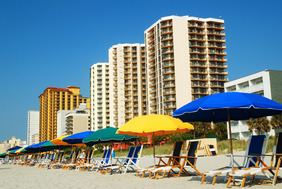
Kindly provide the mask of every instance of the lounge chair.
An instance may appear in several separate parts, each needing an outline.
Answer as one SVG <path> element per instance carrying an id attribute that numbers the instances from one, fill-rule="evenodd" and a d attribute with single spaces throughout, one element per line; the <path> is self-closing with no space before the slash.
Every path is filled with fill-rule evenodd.
<path id="1" fill-rule="evenodd" d="M 202 184 L 207 176 L 213 176 L 214 178 L 212 182 L 213 186 L 214 185 L 218 176 L 218 175 L 225 174 L 228 176 L 232 171 L 232 165 L 234 162 L 233 170 L 243 169 L 255 166 L 257 162 L 258 158 L 254 156 L 251 155 L 254 154 L 264 154 L 267 148 L 268 136 L 264 135 L 258 135 L 254 136 L 254 135 L 249 138 L 246 151 L 245 150 L 245 155 L 236 155 L 230 156 L 230 162 L 229 166 L 224 167 L 210 171 L 203 173 L 203 177 L 201 183 Z M 234 157 L 244 157 L 243 164 L 241 165 L 234 160 Z"/>
<path id="2" fill-rule="evenodd" d="M 140 169 L 140 167 L 138 166 L 142 151 L 143 147 L 143 145 L 139 146 L 133 147 L 130 147 L 127 157 L 123 158 L 115 158 L 116 162 L 116 165 L 107 166 L 105 167 L 101 167 L 101 172 L 102 174 L 106 174 L 110 170 L 112 174 L 112 171 L 116 170 L 125 174 L 128 170 L 129 169 L 133 170 L 134 171 L 138 169 Z"/>
<path id="3" fill-rule="evenodd" d="M 241 187 L 244 187 L 246 181 L 246 177 L 249 176 L 253 176 L 252 182 L 254 181 L 256 174 L 261 173 L 263 173 L 268 170 L 274 175 L 273 181 L 273 185 L 275 185 L 276 181 L 277 181 L 279 169 L 281 169 L 282 149 L 282 133 L 279 133 L 275 138 L 275 142 L 274 144 L 273 151 L 271 160 L 271 164 L 272 165 L 268 166 L 263 162 L 263 157 L 268 155 L 262 154 L 252 154 L 258 157 L 258 160 L 255 166 L 239 170 L 237 170 L 233 173 L 229 175 L 229 179 L 227 185 L 227 187 L 229 187 L 231 183 L 231 179 L 234 177 L 242 177 Z M 275 156 L 275 163 L 273 167 L 274 158 Z M 275 173 L 272 171 L 275 170 Z"/>
<path id="4" fill-rule="evenodd" d="M 182 172 L 187 175 L 201 175 L 201 173 L 196 169 L 197 151 L 199 150 L 200 146 L 200 141 L 191 141 L 193 142 L 189 142 L 187 149 L 187 155 L 185 156 L 180 156 L 177 158 L 176 156 L 173 160 L 172 164 L 168 166 L 160 167 L 151 171 L 149 178 L 151 178 L 152 173 L 153 174 L 155 175 L 155 179 L 159 179 L 158 178 L 159 173 L 163 172 L 162 178 L 163 177 L 165 177 L 166 173 L 168 173 L 167 176 L 169 176 L 171 172 L 172 172 L 179 177 L 180 176 Z M 187 169 L 188 168 L 192 168 L 199 174 L 193 174 L 188 172 Z M 179 169 L 178 175 L 175 170 L 176 168 Z"/>
<path id="5" fill-rule="evenodd" d="M 155 157 L 160 159 L 159 160 L 157 164 L 153 166 L 143 169 L 141 169 L 137 170 L 137 175 L 138 177 L 139 173 L 142 173 L 142 178 L 144 178 L 146 172 L 149 172 L 150 178 L 151 176 L 152 171 L 158 168 L 166 166 L 170 166 L 170 165 L 174 164 L 180 160 L 179 157 L 180 156 L 185 143 L 186 142 L 175 142 L 173 148 L 172 154 L 167 156 L 157 156 Z"/>
<path id="6" fill-rule="evenodd" d="M 100 167 L 105 166 L 111 165 L 112 163 L 112 154 L 114 149 L 112 148 L 108 149 L 105 149 L 103 153 L 102 158 L 93 158 L 90 166 L 88 166 L 88 169 L 91 171 L 96 169 L 97 171 L 97 172 L 101 170 Z"/>

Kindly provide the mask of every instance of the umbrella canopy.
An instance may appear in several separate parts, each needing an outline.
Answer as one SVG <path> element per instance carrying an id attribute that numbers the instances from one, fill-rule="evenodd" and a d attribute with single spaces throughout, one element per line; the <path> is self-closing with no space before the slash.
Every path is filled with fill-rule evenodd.
<path id="1" fill-rule="evenodd" d="M 15 147 L 10 148 L 6 150 L 7 152 L 10 151 L 17 149 L 23 148 L 19 146 L 15 146 Z"/>
<path id="2" fill-rule="evenodd" d="M 41 146 L 42 149 L 50 150 L 59 149 L 63 149 L 71 147 L 68 145 L 57 145 L 49 141 L 47 142 L 42 145 Z"/>
<path id="3" fill-rule="evenodd" d="M 27 150 L 26 151 L 24 146 L 23 148 L 17 149 L 16 152 L 17 154 L 26 152 Z"/>
<path id="4" fill-rule="evenodd" d="M 98 130 L 83 139 L 83 143 L 88 144 L 86 145 L 91 146 L 95 144 L 102 143 L 118 142 L 131 141 L 135 140 L 139 137 L 120 134 L 115 133 L 117 132 L 118 128 L 115 128 L 109 127 L 104 129 Z"/>
<path id="5" fill-rule="evenodd" d="M 218 93 L 201 98 L 191 102 L 178 109 L 174 111 L 173 116 L 182 120 L 186 122 L 193 122 L 197 121 L 204 122 L 223 122 L 228 121 L 229 129 L 230 147 L 231 155 L 233 158 L 233 153 L 231 133 L 231 127 L 230 120 L 246 120 L 252 118 L 256 118 L 278 114 L 282 113 L 282 105 L 276 102 L 262 96 L 255 94 L 248 93 L 230 92 L 225 93 Z M 233 162 L 232 164 L 232 173 L 233 171 Z"/>
<path id="6" fill-rule="evenodd" d="M 16 153 L 14 153 L 18 150 L 16 149 L 9 151 L 5 154 L 10 155 L 16 155 Z"/>
<path id="7" fill-rule="evenodd" d="M 45 141 L 43 142 L 42 142 L 35 144 L 25 147 L 24 151 L 25 150 L 26 150 L 25 153 L 37 153 L 44 152 L 47 150 L 39 148 L 42 146 L 40 145 L 42 145 L 48 142 L 49 141 Z"/>
<path id="8" fill-rule="evenodd" d="M 57 138 L 50 141 L 51 142 L 54 144 L 59 145 L 71 145 L 68 143 L 63 141 L 63 139 L 71 135 L 64 135 L 62 136 L 61 136 Z M 87 145 L 83 144 L 72 144 L 72 146 L 84 146 L 84 147 Z"/>
<path id="9" fill-rule="evenodd" d="M 83 139 L 93 133 L 95 132 L 93 131 L 85 131 L 83 132 L 77 133 L 69 136 L 62 139 L 63 141 L 68 143 L 71 144 L 81 144 L 83 143 Z"/>
<path id="10" fill-rule="evenodd" d="M 6 152 L 5 152 L 1 154 L 0 153 L 0 158 L 2 158 L 6 157 Z"/>
<path id="11" fill-rule="evenodd" d="M 182 120 L 182 121 L 189 122 L 201 121 L 202 122 L 222 122 L 230 120 L 246 120 L 252 118 L 256 118 L 278 114 L 282 113 L 282 105 L 278 103 L 260 95 L 248 93 L 230 92 L 225 93 L 218 93 L 195 100 L 174 111 L 173 116 Z M 228 114 L 231 117 L 228 120 Z M 227 113 L 229 110 L 230 114 Z"/>
<path id="12" fill-rule="evenodd" d="M 136 117 L 132 119 L 118 129 L 117 133 L 122 134 L 133 135 L 142 136 L 157 135 L 170 134 L 176 132 L 185 132 L 194 129 L 193 125 L 192 125 L 188 123 L 184 123 L 180 120 L 167 115 L 144 115 L 146 116 L 142 116 Z"/>
<path id="13" fill-rule="evenodd" d="M 140 136 L 144 136 L 170 134 L 176 132 L 184 132 L 195 129 L 194 128 L 194 126 L 188 123 L 184 123 L 180 120 L 167 115 L 144 115 L 146 116 L 141 116 L 133 118 L 118 129 L 117 133 L 122 134 L 135 135 Z M 154 166 L 155 164 L 155 150 L 154 139 L 153 141 L 153 148 Z"/>

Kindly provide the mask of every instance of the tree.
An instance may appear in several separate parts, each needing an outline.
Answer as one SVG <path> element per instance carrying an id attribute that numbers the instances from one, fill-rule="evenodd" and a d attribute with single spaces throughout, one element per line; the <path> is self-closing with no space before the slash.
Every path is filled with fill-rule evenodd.
<path id="1" fill-rule="evenodd" d="M 250 131 L 257 130 L 258 134 L 260 135 L 262 131 L 269 132 L 270 130 L 269 120 L 265 117 L 260 118 L 252 119 L 252 118 L 247 121 L 246 122 L 248 126 Z"/>
<path id="2" fill-rule="evenodd" d="M 274 130 L 276 128 L 281 128 L 282 126 L 282 114 L 280 114 L 272 116 L 270 123 L 270 124 Z"/>
<path id="3" fill-rule="evenodd" d="M 211 123 L 207 122 L 195 122 L 193 123 L 194 127 L 194 138 L 196 134 L 198 137 L 202 137 L 202 135 L 205 139 L 207 131 L 211 129 Z"/>
<path id="4" fill-rule="evenodd" d="M 227 127 L 226 123 L 220 122 L 221 123 L 216 123 L 214 127 L 214 131 L 217 136 L 218 136 L 220 140 L 227 139 Z"/>

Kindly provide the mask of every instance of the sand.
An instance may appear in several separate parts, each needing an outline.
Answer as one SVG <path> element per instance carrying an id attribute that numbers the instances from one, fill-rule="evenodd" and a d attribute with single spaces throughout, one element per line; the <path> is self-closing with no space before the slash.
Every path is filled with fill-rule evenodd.
<path id="1" fill-rule="evenodd" d="M 42 168 L 14 165 L 0 165 L 0 189 L 13 189 L 18 188 L 23 189 L 27 188 L 60 189 L 69 188 L 67 189 L 92 188 L 101 188 L 105 189 L 110 188 L 119 188 L 117 189 L 126 188 L 130 189 L 139 188 L 160 188 L 181 189 L 189 187 L 190 188 L 225 188 L 226 182 L 224 180 L 224 176 L 219 176 L 216 184 L 211 186 L 211 178 L 207 178 L 205 184 L 200 185 L 201 177 L 197 176 L 187 176 L 163 178 L 157 180 L 153 179 L 136 177 L 134 173 L 119 174 L 118 173 L 103 175 L 94 171 L 90 172 L 86 171 L 85 172 L 81 171 L 54 169 L 49 170 L 46 168 Z M 224 166 L 229 164 L 229 158 L 224 155 L 219 155 L 212 157 L 199 157 L 197 163 L 198 170 L 202 172 Z M 249 182 L 251 178 L 250 176 L 244 188 L 282 188 L 282 183 L 280 180 L 274 187 L 270 184 L 260 186 L 258 181 L 251 185 Z M 139 165 L 142 167 L 146 167 L 153 164 L 153 160 L 152 156 L 146 156 L 141 158 Z M 266 177 L 262 175 L 258 175 L 257 177 L 266 179 Z M 269 158 L 264 161 L 268 164 L 271 162 Z M 278 175 L 282 176 L 282 170 Z M 237 154 L 244 154 L 241 152 L 237 152 Z M 237 186 L 232 188 L 238 188 Z"/>

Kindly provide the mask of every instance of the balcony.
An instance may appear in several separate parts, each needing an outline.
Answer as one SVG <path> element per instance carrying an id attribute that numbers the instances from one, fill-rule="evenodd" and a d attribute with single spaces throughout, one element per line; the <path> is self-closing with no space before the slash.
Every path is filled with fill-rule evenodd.
<path id="1" fill-rule="evenodd" d="M 203 31 L 205 30 L 189 30 L 188 34 L 202 35 L 205 35 L 207 33 Z"/>
<path id="2" fill-rule="evenodd" d="M 209 53 L 210 54 L 220 55 L 225 56 L 227 55 L 227 52 L 223 51 L 214 50 L 210 50 Z"/>
<path id="3" fill-rule="evenodd" d="M 222 68 L 227 69 L 227 65 L 226 65 L 223 63 L 217 63 L 213 62 L 209 64 L 209 67 L 216 68 Z"/>
<path id="4" fill-rule="evenodd" d="M 162 43 L 164 41 L 169 41 L 173 39 L 173 37 L 171 36 L 162 36 L 161 39 Z"/>
<path id="5" fill-rule="evenodd" d="M 171 74 L 175 73 L 174 69 L 167 69 L 163 70 L 163 75 Z"/>
<path id="6" fill-rule="evenodd" d="M 193 81 L 208 81 L 207 77 L 203 77 L 202 75 L 198 76 L 200 75 L 193 75 L 191 79 Z"/>
<path id="7" fill-rule="evenodd" d="M 192 87 L 204 88 L 208 88 L 208 86 L 206 82 L 202 82 L 204 83 L 192 83 Z"/>
<path id="8" fill-rule="evenodd" d="M 161 67 L 165 68 L 174 67 L 174 64 L 172 63 L 163 63 L 163 66 Z"/>
<path id="9" fill-rule="evenodd" d="M 221 58 L 215 57 L 211 57 L 210 56 L 209 61 L 216 61 L 223 62 L 227 62 L 227 58 Z"/>
<path id="10" fill-rule="evenodd" d="M 206 71 L 200 70 L 191 70 L 191 74 L 202 74 L 207 75 L 208 73 Z"/>
<path id="11" fill-rule="evenodd" d="M 174 31 L 171 29 L 162 29 L 161 31 L 161 35 L 170 34 Z"/>
<path id="12" fill-rule="evenodd" d="M 225 30 L 225 26 L 223 26 L 219 24 L 208 23 L 207 26 L 207 28 L 212 29 Z"/>
<path id="13" fill-rule="evenodd" d="M 204 54 L 202 55 L 206 54 L 206 51 L 204 50 L 192 50 L 190 47 L 190 53 L 193 54 Z"/>
<path id="14" fill-rule="evenodd" d="M 199 37 L 195 37 L 197 36 L 193 37 L 190 35 L 189 36 L 189 40 L 194 41 L 199 41 L 204 42 L 205 40 L 205 39 L 203 36 Z"/>
<path id="15" fill-rule="evenodd" d="M 210 48 L 222 49 L 226 49 L 226 45 L 220 45 L 209 43 L 208 46 Z"/>
<path id="16" fill-rule="evenodd" d="M 228 71 L 210 71 L 210 74 L 214 74 L 223 75 L 228 75 Z"/>
<path id="17" fill-rule="evenodd" d="M 209 35 L 220 36 L 224 37 L 225 35 L 225 33 L 221 31 L 208 31 L 207 34 Z"/>
<path id="18" fill-rule="evenodd" d="M 213 81 L 222 81 L 227 82 L 228 80 L 228 78 L 222 77 L 210 77 L 210 80 Z"/>
<path id="19" fill-rule="evenodd" d="M 191 67 L 206 67 L 206 64 L 201 62 L 193 63 L 192 61 L 190 64 Z"/>
<path id="20" fill-rule="evenodd" d="M 194 23 L 188 22 L 188 27 L 195 28 L 204 28 L 204 24 L 200 23 L 202 24 L 196 23 Z"/>
<path id="21" fill-rule="evenodd" d="M 173 43 L 171 41 L 170 43 L 166 42 L 162 42 L 161 45 L 162 48 L 172 47 L 173 45 Z"/>
<path id="22" fill-rule="evenodd" d="M 207 46 L 203 43 L 193 42 L 190 42 L 189 45 L 189 47 L 196 47 L 200 48 L 204 48 Z"/>
<path id="23" fill-rule="evenodd" d="M 208 60 L 204 57 L 195 56 L 191 56 L 190 59 L 191 60 L 201 61 L 205 61 Z"/>
<path id="24" fill-rule="evenodd" d="M 208 41 L 214 42 L 218 42 L 225 43 L 226 41 L 226 39 L 217 38 L 210 36 L 209 38 L 208 36 Z"/>

